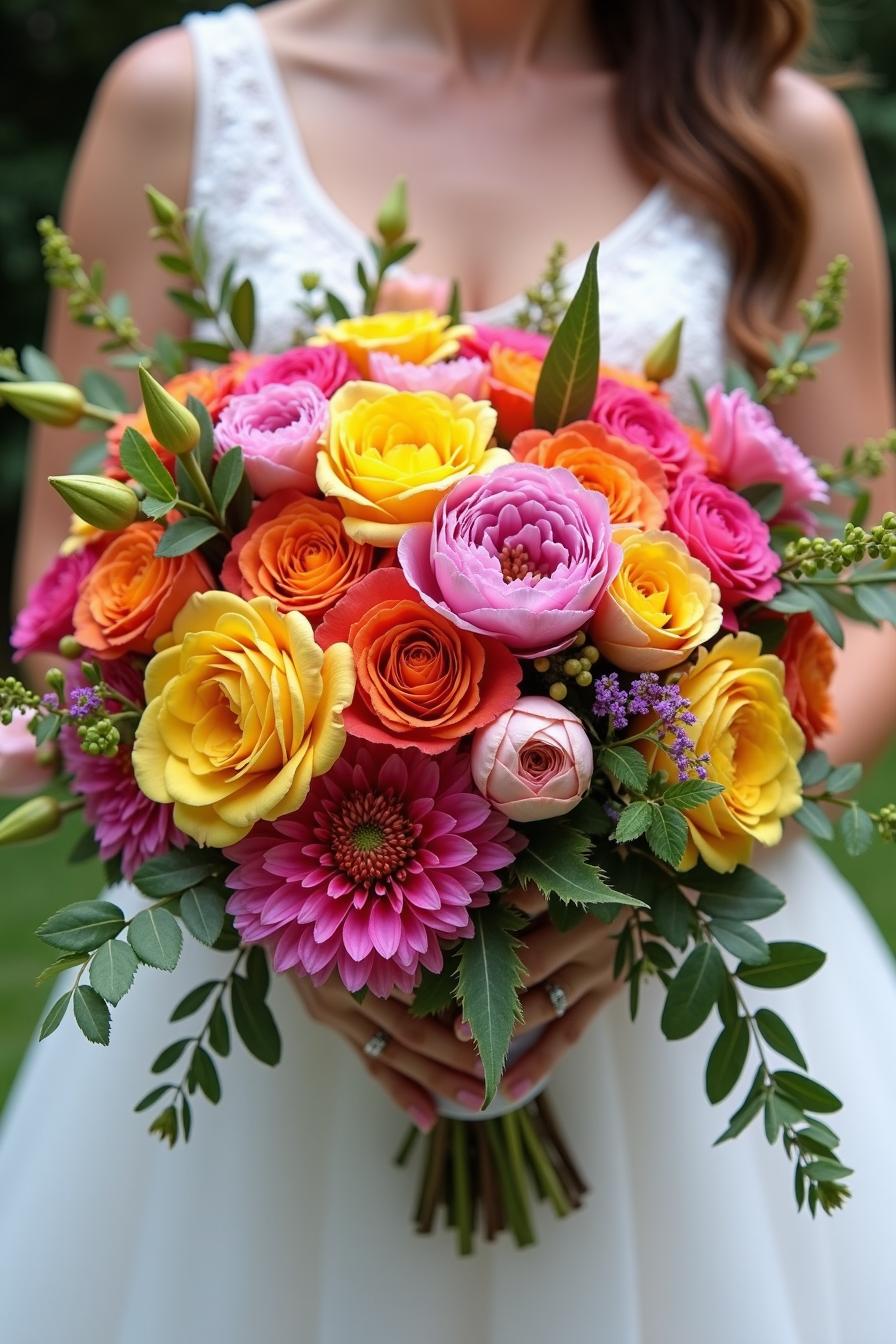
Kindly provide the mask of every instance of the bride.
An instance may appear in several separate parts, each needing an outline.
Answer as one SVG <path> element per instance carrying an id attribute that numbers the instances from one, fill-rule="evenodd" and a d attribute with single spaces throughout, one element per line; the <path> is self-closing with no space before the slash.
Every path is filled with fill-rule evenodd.
<path id="1" fill-rule="evenodd" d="M 831 949 L 824 972 L 788 993 L 788 1014 L 813 1066 L 849 1102 L 842 1121 L 843 1153 L 857 1166 L 852 1203 L 840 1215 L 814 1224 L 795 1213 L 780 1155 L 754 1126 L 734 1144 L 711 1148 L 725 1121 L 701 1096 L 706 1037 L 665 1043 L 649 994 L 634 1028 L 612 984 L 604 926 L 570 937 L 544 932 L 528 953 L 527 1019 L 548 1028 L 504 1080 L 511 1097 L 548 1074 L 593 1190 L 583 1211 L 560 1224 L 546 1218 L 536 1250 L 484 1245 L 472 1262 L 457 1260 L 448 1237 L 414 1238 L 407 1222 L 413 1176 L 388 1167 L 404 1111 L 423 1130 L 434 1123 L 433 1089 L 474 1107 L 480 1097 L 472 1047 L 443 1026 L 414 1024 L 398 1002 L 358 1004 L 341 990 L 277 985 L 284 1063 L 270 1075 L 241 1053 L 226 1062 L 222 1108 L 199 1113 L 192 1142 L 171 1152 L 152 1143 L 131 1104 L 146 1090 L 147 1064 L 170 1036 L 164 1017 L 178 990 L 159 974 L 121 1004 L 108 1053 L 62 1031 L 33 1050 L 11 1102 L 0 1147 L 0 1296 L 4 1338 L 11 1343 L 128 1344 L 253 1341 L 520 1344 L 549 1339 L 634 1344 L 882 1344 L 891 1338 L 888 1229 L 895 1195 L 890 1122 L 896 1106 L 896 979 L 861 904 L 811 843 L 793 838 L 763 864 L 791 898 L 774 931 Z M 204 210 L 212 253 L 252 274 L 260 299 L 260 349 L 289 342 L 299 272 L 313 271 L 348 300 L 364 226 L 398 173 L 409 179 L 421 268 L 458 279 L 473 318 L 507 324 L 558 235 L 575 259 L 600 237 L 604 353 L 609 362 L 634 365 L 681 313 L 688 313 L 682 367 L 705 385 L 720 378 L 728 349 L 761 360 L 764 339 L 837 252 L 854 260 L 840 354 L 780 415 L 786 429 L 814 456 L 825 457 L 893 422 L 888 286 L 879 220 L 854 130 L 838 100 L 793 68 L 811 23 L 809 0 L 365 0 L 283 0 L 254 11 L 240 4 L 151 37 L 124 54 L 101 85 L 67 192 L 66 224 L 87 257 L 102 256 L 148 332 L 175 326 L 146 237 L 143 182 Z M 840 757 L 870 755 L 889 729 L 896 641 L 858 627 L 840 673 Z M 22 533 L 25 580 L 41 571 L 66 522 L 43 478 L 65 468 L 70 447 L 58 434 L 37 436 Z M 94 359 L 94 342 L 54 307 L 50 350 L 68 376 Z M 562 1020 L 553 1018 L 544 980 L 561 984 L 574 1005 Z M 196 947 L 175 974 L 193 985 L 211 954 Z M 391 1040 L 377 1061 L 359 1049 L 380 1025 Z M 671 384 L 679 411 L 689 410 L 686 383 Z M 874 513 L 891 506 L 882 481 Z"/>

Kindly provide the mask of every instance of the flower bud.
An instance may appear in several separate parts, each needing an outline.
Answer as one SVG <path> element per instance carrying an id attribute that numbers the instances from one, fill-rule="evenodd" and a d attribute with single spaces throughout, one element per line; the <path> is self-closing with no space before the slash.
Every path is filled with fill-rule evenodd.
<path id="1" fill-rule="evenodd" d="M 104 531 L 119 531 L 137 519 L 138 501 L 134 492 L 122 482 L 95 475 L 72 475 L 48 478 L 50 483 L 72 511 L 89 524 Z"/>
<path id="2" fill-rule="evenodd" d="M 29 420 L 56 427 L 70 427 L 76 425 L 85 414 L 86 402 L 83 394 L 77 386 L 60 382 L 2 381 L 0 385 L 0 404 L 6 403 Z"/>
<path id="3" fill-rule="evenodd" d="M 191 452 L 199 442 L 201 432 L 199 423 L 195 416 L 152 377 L 146 368 L 141 365 L 138 370 L 144 405 L 151 430 L 158 443 L 176 456 L 182 456 Z"/>
<path id="4" fill-rule="evenodd" d="M 60 668 L 53 667 L 48 669 L 45 675 L 45 681 L 50 691 L 54 693 L 61 698 L 65 695 L 65 677 Z"/>
<path id="5" fill-rule="evenodd" d="M 646 357 L 643 368 L 645 379 L 660 383 L 674 376 L 678 366 L 682 331 L 684 319 L 680 318 L 668 332 L 663 336 Z"/>
<path id="6" fill-rule="evenodd" d="M 407 207 L 407 188 L 405 178 L 399 177 L 394 184 L 382 205 L 376 220 L 377 231 L 385 243 L 394 244 L 404 236 L 408 226 Z"/>
<path id="7" fill-rule="evenodd" d="M 71 635 L 65 635 L 60 640 L 58 646 L 59 655 L 67 660 L 73 660 L 79 658 L 83 652 L 83 646 Z"/>
<path id="8" fill-rule="evenodd" d="M 55 798 L 45 795 L 30 799 L 8 814 L 0 822 L 0 845 L 27 842 L 50 834 L 59 828 L 62 817 L 62 811 L 59 803 Z"/>
<path id="9" fill-rule="evenodd" d="M 146 185 L 144 190 L 153 216 L 157 224 L 164 228 L 170 228 L 178 221 L 182 213 L 174 201 L 150 185 Z"/>

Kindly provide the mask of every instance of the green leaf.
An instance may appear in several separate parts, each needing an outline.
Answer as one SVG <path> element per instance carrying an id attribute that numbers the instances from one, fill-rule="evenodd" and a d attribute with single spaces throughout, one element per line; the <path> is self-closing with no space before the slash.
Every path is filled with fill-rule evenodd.
<path id="1" fill-rule="evenodd" d="M 712 918 L 757 921 L 771 916 L 784 906 L 785 898 L 780 889 L 763 876 L 744 866 L 739 866 L 732 873 L 718 874 L 701 863 L 687 874 L 688 885 L 701 893 L 697 908 Z"/>
<path id="2" fill-rule="evenodd" d="M 151 1066 L 151 1072 L 156 1073 L 164 1072 L 180 1059 L 188 1045 L 192 1043 L 189 1039 L 184 1038 L 174 1042 L 161 1051 Z"/>
<path id="3" fill-rule="evenodd" d="M 776 1095 L 770 1091 L 765 1099 L 764 1110 L 764 1124 L 767 1141 L 772 1145 L 776 1142 L 782 1123 L 776 1104 Z"/>
<path id="4" fill-rule="evenodd" d="M 421 1018 L 437 1015 L 455 1006 L 456 1001 L 457 969 L 456 958 L 448 956 L 445 960 L 442 970 L 437 973 L 424 969 L 420 983 L 415 991 L 409 1010 L 412 1017 Z"/>
<path id="5" fill-rule="evenodd" d="M 613 835 L 615 842 L 620 844 L 630 842 L 641 836 L 647 829 L 650 824 L 655 805 L 648 801 L 636 801 L 625 807 L 619 817 Z"/>
<path id="6" fill-rule="evenodd" d="M 74 991 L 70 990 L 56 1000 L 44 1018 L 38 1039 L 43 1040 L 54 1032 L 62 1022 Z"/>
<path id="7" fill-rule="evenodd" d="M 47 742 L 56 738 L 61 728 L 63 720 L 59 714 L 49 713 L 38 719 L 34 735 L 36 745 L 40 746 Z"/>
<path id="8" fill-rule="evenodd" d="M 212 538 L 220 534 L 219 528 L 213 523 L 197 517 L 182 518 L 167 527 L 156 547 L 155 554 L 161 558 L 173 558 L 192 552 Z"/>
<path id="9" fill-rule="evenodd" d="M 71 460 L 69 467 L 69 471 L 74 474 L 102 474 L 102 468 L 109 454 L 108 444 L 104 440 L 88 445 L 79 451 Z"/>
<path id="10" fill-rule="evenodd" d="M 255 331 L 256 307 L 254 287 L 250 279 L 246 278 L 237 286 L 230 303 L 230 316 L 235 332 L 245 348 L 251 347 Z"/>
<path id="11" fill-rule="evenodd" d="M 255 993 L 248 980 L 241 976 L 234 976 L 231 982 L 231 1002 L 234 1024 L 239 1035 L 249 1052 L 263 1063 L 273 1066 L 279 1062 L 281 1054 L 281 1038 L 274 1019 L 264 1000 Z"/>
<path id="12" fill-rule="evenodd" d="M 170 501 L 163 499 L 159 499 L 151 495 L 146 495 L 140 502 L 140 507 L 143 514 L 154 521 L 163 518 L 170 512 L 172 505 Z"/>
<path id="13" fill-rule="evenodd" d="M 808 798 L 804 798 L 802 805 L 794 815 L 794 819 L 812 835 L 819 839 L 826 840 L 833 840 L 834 832 L 833 823 L 819 805 Z"/>
<path id="14" fill-rule="evenodd" d="M 597 765 L 618 781 L 619 785 L 626 789 L 639 793 L 646 791 L 648 780 L 648 770 L 644 757 L 634 747 L 607 745 L 598 752 Z"/>
<path id="15" fill-rule="evenodd" d="M 693 1033 L 702 1025 L 718 998 L 726 979 L 725 966 L 717 949 L 709 943 L 701 943 L 696 946 L 681 965 L 669 989 L 661 1020 L 661 1028 L 667 1039 L 680 1039 Z"/>
<path id="16" fill-rule="evenodd" d="M 132 986 L 138 963 L 133 949 L 124 941 L 112 939 L 100 946 L 92 958 L 89 973 L 90 984 L 105 1000 L 114 1005 L 120 1001 Z"/>
<path id="17" fill-rule="evenodd" d="M 749 1047 L 749 1027 L 745 1018 L 739 1017 L 724 1027 L 713 1046 L 708 1059 L 705 1078 L 705 1090 L 711 1103 L 717 1104 L 729 1094 L 739 1079 L 746 1061 Z"/>
<path id="18" fill-rule="evenodd" d="M 168 910 L 163 908 L 151 908 L 140 913 L 131 922 L 128 928 L 128 940 L 140 959 L 150 966 L 170 972 L 174 970 L 179 959 L 183 941 L 183 936 L 178 922 Z"/>
<path id="19" fill-rule="evenodd" d="M 451 287 L 449 299 L 447 307 L 447 313 L 453 326 L 461 323 L 462 319 L 462 307 L 460 286 L 458 281 L 455 277 L 451 283 Z"/>
<path id="20" fill-rule="evenodd" d="M 221 1087 L 218 1072 L 213 1060 L 206 1050 L 198 1044 L 192 1058 L 190 1069 L 190 1076 L 200 1088 L 212 1104 L 217 1104 L 221 1097 Z"/>
<path id="21" fill-rule="evenodd" d="M 208 1037 L 211 1047 L 219 1056 L 226 1057 L 230 1051 L 230 1034 L 228 1022 L 222 1003 L 218 1001 L 214 1006 L 209 1020 Z"/>
<path id="22" fill-rule="evenodd" d="M 37 936 L 46 942 L 65 951 L 76 952 L 91 951 L 110 938 L 114 938 L 122 929 L 125 923 L 123 912 L 118 906 L 105 901 L 76 902 L 51 915 L 37 930 Z"/>
<path id="23" fill-rule="evenodd" d="M 724 1132 L 715 1142 L 714 1146 L 730 1140 L 740 1134 L 763 1108 L 765 1100 L 764 1094 L 760 1093 L 749 1097 L 730 1119 L 728 1127 Z"/>
<path id="24" fill-rule="evenodd" d="M 853 1174 L 853 1170 L 836 1161 L 822 1159 L 808 1163 L 805 1169 L 808 1177 L 816 1181 L 838 1181 L 848 1177 Z"/>
<path id="25" fill-rule="evenodd" d="M 38 382 L 57 382 L 64 381 L 57 365 L 45 354 L 31 344 L 23 346 L 20 356 L 21 368 L 30 380 Z"/>
<path id="26" fill-rule="evenodd" d="M 810 612 L 818 623 L 841 649 L 844 643 L 843 630 L 836 612 L 819 588 L 803 584 L 785 583 L 780 592 L 766 604 L 771 609 L 787 613 Z"/>
<path id="27" fill-rule="evenodd" d="M 600 329 L 598 273 L 597 261 L 599 248 L 596 243 L 589 256 L 581 283 L 573 296 L 545 355 L 534 398 L 534 422 L 536 426 L 553 432 L 565 424 L 588 417 L 595 399 L 600 361 Z"/>
<path id="28" fill-rule="evenodd" d="M 39 987 L 64 971 L 86 963 L 89 959 L 89 953 L 67 953 L 57 958 L 40 972 L 35 980 L 35 986 Z"/>
<path id="29" fill-rule="evenodd" d="M 825 788 L 827 792 L 836 795 L 849 793 L 860 783 L 863 773 L 863 766 L 857 762 L 852 762 L 835 768 L 827 778 Z"/>
<path id="30" fill-rule="evenodd" d="M 549 821 L 527 828 L 528 845 L 515 860 L 515 871 L 521 883 L 531 881 L 546 895 L 554 895 L 562 901 L 573 901 L 585 906 L 609 902 L 633 906 L 644 906 L 644 902 L 616 891 L 605 882 L 601 871 L 585 859 L 591 847 L 588 839 L 562 822 Z"/>
<path id="31" fill-rule="evenodd" d="M 208 480 L 214 459 L 215 450 L 214 429 L 208 409 L 199 399 L 192 395 L 187 398 L 187 407 L 196 418 L 200 426 L 200 439 L 196 450 L 201 470 Z"/>
<path id="32" fill-rule="evenodd" d="M 742 387 L 753 401 L 758 399 L 758 388 L 755 380 L 746 368 L 734 361 L 728 361 L 725 367 L 725 389 L 727 393 Z"/>
<path id="33" fill-rule="evenodd" d="M 141 1112 L 151 1107 L 164 1096 L 167 1092 L 171 1090 L 171 1084 L 164 1084 L 153 1089 L 142 1098 L 134 1107 L 134 1112 Z"/>
<path id="34" fill-rule="evenodd" d="M 783 1093 L 806 1111 L 826 1113 L 836 1112 L 842 1108 L 842 1102 L 831 1092 L 820 1084 L 809 1078 L 789 1070 L 779 1070 L 773 1076 L 776 1083 Z"/>
<path id="35" fill-rule="evenodd" d="M 206 883 L 188 888 L 180 898 L 180 913 L 182 921 L 190 933 L 199 941 L 212 947 L 220 935 L 224 925 L 225 911 L 224 899 L 216 888 Z"/>
<path id="36" fill-rule="evenodd" d="M 826 958 L 825 953 L 809 945 L 791 941 L 782 941 L 769 944 L 769 959 L 766 964 L 758 966 L 739 965 L 736 974 L 743 983 L 762 988 L 783 988 L 800 982 L 810 977 L 822 966 Z"/>
<path id="37" fill-rule="evenodd" d="M 244 474 L 242 450 L 238 445 L 227 451 L 219 460 L 215 468 L 212 480 L 212 494 L 219 512 L 223 516 L 235 495 Z"/>
<path id="38" fill-rule="evenodd" d="M 568 932 L 575 928 L 590 916 L 584 906 L 570 902 L 566 904 L 555 896 L 548 896 L 548 913 L 552 925 L 561 932 Z M 603 912 L 618 908 L 610 905 L 604 905 L 596 908 Z"/>
<path id="39" fill-rule="evenodd" d="M 95 405 L 120 413 L 127 413 L 130 408 L 128 396 L 121 384 L 101 370 L 88 370 L 82 375 L 81 386 L 87 400 Z"/>
<path id="40" fill-rule="evenodd" d="M 869 814 L 858 806 L 854 805 L 844 811 L 839 822 L 840 835 L 847 854 L 853 857 L 857 857 L 866 851 L 872 844 L 876 833 L 875 826 Z"/>
<path id="41" fill-rule="evenodd" d="M 836 1148 L 840 1141 L 839 1135 L 818 1119 L 813 1118 L 800 1133 L 801 1136 L 807 1136 L 830 1148 Z"/>
<path id="42" fill-rule="evenodd" d="M 168 289 L 165 294 L 181 311 L 194 320 L 213 320 L 215 316 L 214 312 L 207 302 L 197 298 L 191 293 L 175 289 Z"/>
<path id="43" fill-rule="evenodd" d="M 761 519 L 768 522 L 774 518 L 780 511 L 783 503 L 784 493 L 783 488 L 780 484 L 771 482 L 760 482 L 741 489 L 738 493 L 750 503 Z"/>
<path id="44" fill-rule="evenodd" d="M 663 804 L 654 805 L 653 812 L 646 834 L 648 844 L 655 855 L 661 860 L 675 869 L 681 861 L 687 845 L 688 833 L 687 823 L 681 813 L 674 807 Z"/>
<path id="45" fill-rule="evenodd" d="M 652 892 L 645 891 L 653 919 L 663 938 L 673 947 L 683 950 L 687 944 L 691 920 L 693 915 L 690 903 L 675 883 L 669 881 L 661 883 L 657 882 Z"/>
<path id="46" fill-rule="evenodd" d="M 825 752 L 820 750 L 813 750 L 806 753 L 801 759 L 798 767 L 804 788 L 810 788 L 820 783 L 826 779 L 831 769 L 830 763 Z"/>
<path id="47" fill-rule="evenodd" d="M 692 377 L 688 377 L 688 385 L 694 400 L 698 426 L 705 432 L 709 427 L 709 418 L 703 390 L 698 381 Z"/>
<path id="48" fill-rule="evenodd" d="M 229 361 L 231 354 L 231 350 L 229 346 L 214 342 L 200 340 L 188 339 L 178 343 L 183 354 L 192 358 L 204 360 L 213 363 L 223 364 Z"/>
<path id="49" fill-rule="evenodd" d="M 184 1142 L 188 1141 L 192 1130 L 192 1110 L 190 1104 L 186 1095 L 181 1095 L 181 1124 L 183 1132 Z"/>
<path id="50" fill-rule="evenodd" d="M 350 318 L 349 310 L 340 298 L 336 294 L 328 290 L 324 293 L 329 312 L 334 321 L 341 321 Z"/>
<path id="51" fill-rule="evenodd" d="M 270 983 L 270 976 L 267 955 L 261 944 L 250 947 L 247 958 L 246 967 L 247 978 L 254 993 L 262 1000 L 266 997 Z"/>
<path id="52" fill-rule="evenodd" d="M 686 780 L 671 784 L 664 791 L 662 797 L 663 802 L 682 810 L 686 810 L 705 803 L 724 791 L 724 786 L 716 782 L 699 780 Z"/>
<path id="53" fill-rule="evenodd" d="M 769 958 L 769 946 L 765 939 L 748 924 L 741 921 L 732 921 L 721 919 L 711 921 L 711 932 L 715 939 L 730 953 L 741 960 L 743 964 L 754 966 L 767 964 Z"/>
<path id="54" fill-rule="evenodd" d="M 863 584 L 856 584 L 853 589 L 856 601 L 866 615 L 877 621 L 896 624 L 896 592 L 882 586 Z"/>
<path id="55" fill-rule="evenodd" d="M 128 427 L 122 437 L 120 449 L 121 464 L 125 471 L 147 491 L 154 498 L 165 501 L 170 506 L 177 497 L 177 489 L 173 478 L 147 440 L 132 427 Z"/>
<path id="56" fill-rule="evenodd" d="M 564 817 L 565 822 L 575 829 L 592 838 L 609 835 L 613 827 L 612 823 L 600 803 L 592 796 L 586 795 L 574 809 Z"/>
<path id="57" fill-rule="evenodd" d="M 80 986 L 74 992 L 74 1014 L 76 1022 L 85 1037 L 93 1043 L 108 1045 L 110 1030 L 110 1015 L 108 1005 L 96 990 L 90 987 Z"/>
<path id="58" fill-rule="evenodd" d="M 503 905 L 496 903 L 473 912 L 474 937 L 463 942 L 460 950 L 458 990 L 464 1018 L 471 1030 L 483 1067 L 485 1083 L 485 1105 L 489 1103 L 496 1094 L 514 1027 L 522 1018 L 518 992 L 523 984 L 524 967 L 518 955 L 519 942 L 516 936 L 520 923 L 518 915 Z"/>
<path id="59" fill-rule="evenodd" d="M 205 1002 L 214 990 L 220 988 L 220 981 L 208 981 L 199 985 L 182 998 L 171 1013 L 169 1020 L 173 1022 L 183 1019 L 195 1013 Z"/>
<path id="60" fill-rule="evenodd" d="M 133 880 L 138 889 L 147 897 L 157 899 L 182 892 L 215 873 L 221 866 L 220 856 L 214 855 L 210 856 L 197 849 L 189 849 L 184 851 L 173 851 L 144 863 L 137 872 Z"/>
<path id="61" fill-rule="evenodd" d="M 755 1023 L 763 1038 L 772 1049 L 789 1059 L 803 1069 L 807 1069 L 807 1064 L 796 1040 L 787 1024 L 775 1013 L 765 1008 L 759 1008 L 754 1015 Z"/>

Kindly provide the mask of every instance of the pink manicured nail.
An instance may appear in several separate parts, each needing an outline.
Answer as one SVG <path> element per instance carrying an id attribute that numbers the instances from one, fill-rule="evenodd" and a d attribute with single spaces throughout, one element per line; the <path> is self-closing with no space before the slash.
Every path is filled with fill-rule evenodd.
<path id="1" fill-rule="evenodd" d="M 482 1109 L 483 1098 L 481 1093 L 477 1093 L 466 1089 L 460 1089 L 456 1094 L 457 1100 L 463 1105 L 471 1110 L 478 1111 Z"/>
<path id="2" fill-rule="evenodd" d="M 529 1092 L 532 1088 L 534 1084 L 531 1078 L 525 1077 L 517 1080 L 506 1088 L 507 1093 L 512 1100 L 518 1100 Z"/>
<path id="3" fill-rule="evenodd" d="M 455 1033 L 458 1038 L 463 1041 L 468 1041 L 472 1039 L 472 1032 L 468 1023 L 461 1019 L 455 1024 Z"/>
<path id="4" fill-rule="evenodd" d="M 474 1075 L 480 1078 L 484 1078 L 484 1069 L 481 1060 L 477 1056 L 474 1060 L 472 1068 Z"/>
<path id="5" fill-rule="evenodd" d="M 416 1105 L 412 1105 L 407 1108 L 409 1116 L 417 1127 L 425 1134 L 430 1132 L 434 1128 L 436 1117 L 421 1106 Z"/>

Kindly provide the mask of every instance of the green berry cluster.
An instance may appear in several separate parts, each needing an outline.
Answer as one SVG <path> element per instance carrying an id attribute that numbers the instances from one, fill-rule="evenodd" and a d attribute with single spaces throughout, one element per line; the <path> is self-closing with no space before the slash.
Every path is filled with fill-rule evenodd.
<path id="1" fill-rule="evenodd" d="M 96 265 L 89 275 L 85 269 L 82 257 L 75 251 L 67 234 L 57 226 L 52 217 L 46 216 L 38 222 L 37 229 L 42 241 L 41 248 L 47 281 L 51 286 L 68 292 L 69 313 L 74 320 L 99 330 L 109 332 L 117 343 L 135 348 L 139 346 L 139 331 L 132 317 L 127 313 L 116 314 L 104 300 L 102 294 L 104 279 L 102 267 Z"/>
<path id="2" fill-rule="evenodd" d="M 10 347 L 0 348 L 0 368 L 15 372 L 19 372 L 20 367 L 18 357 L 16 351 Z"/>
<path id="3" fill-rule="evenodd" d="M 524 303 L 514 318 L 514 325 L 521 329 L 534 331 L 550 336 L 554 334 L 566 310 L 568 301 L 566 290 L 565 266 L 568 252 L 563 242 L 556 242 L 550 251 L 542 275 L 537 283 L 524 291 Z"/>
<path id="4" fill-rule="evenodd" d="M 879 478 L 885 471 L 888 458 L 896 456 L 896 429 L 892 429 L 885 436 L 865 440 L 862 444 L 848 446 L 844 454 L 842 465 L 838 467 L 828 463 L 818 464 L 818 470 L 823 479 L 831 483 L 835 483 L 843 480 L 860 478 L 873 479 Z"/>
<path id="5" fill-rule="evenodd" d="M 586 688 L 593 684 L 592 668 L 599 660 L 599 650 L 588 642 L 586 632 L 579 631 L 570 647 L 553 656 L 534 659 L 534 670 L 543 675 L 549 683 L 548 694 L 558 702 L 566 699 L 568 694 L 568 684 L 571 680 L 577 687 Z"/>
<path id="6" fill-rule="evenodd" d="M 846 278 L 851 265 L 848 258 L 841 253 L 830 262 L 823 275 L 818 278 L 816 291 L 810 299 L 799 301 L 798 310 L 806 326 L 816 333 L 833 330 L 840 324 L 846 295 Z"/>
<path id="7" fill-rule="evenodd" d="M 813 576 L 820 570 L 827 570 L 835 574 L 841 573 L 844 569 L 865 559 L 889 558 L 896 554 L 896 514 L 889 510 L 877 525 L 869 531 L 851 522 L 845 525 L 843 537 L 830 539 L 803 537 L 788 544 L 785 550 L 785 560 L 789 562 L 795 575 Z"/>
<path id="8" fill-rule="evenodd" d="M 811 341 L 816 335 L 835 329 L 841 321 L 846 289 L 846 278 L 849 268 L 848 259 L 842 255 L 835 258 L 816 282 L 817 287 L 811 298 L 800 302 L 797 306 L 805 328 L 801 337 L 797 332 L 786 338 L 773 356 L 780 362 L 768 369 L 760 397 L 763 401 L 793 393 L 801 383 L 816 378 L 815 362 L 831 350 L 822 351 L 822 346 L 812 348 Z"/>
<path id="9" fill-rule="evenodd" d="M 116 755 L 120 741 L 120 732 L 109 717 L 99 717 L 88 723 L 78 724 L 77 733 L 82 750 L 89 755 L 111 757 Z"/>
<path id="10" fill-rule="evenodd" d="M 890 842 L 896 840 L 896 803 L 889 803 L 881 806 L 876 817 L 879 834 L 883 840 Z"/>
<path id="11" fill-rule="evenodd" d="M 0 680 L 0 724 L 7 726 L 11 723 L 14 713 L 19 710 L 36 709 L 40 703 L 40 697 L 26 687 L 23 683 L 13 676 L 8 676 Z"/>

